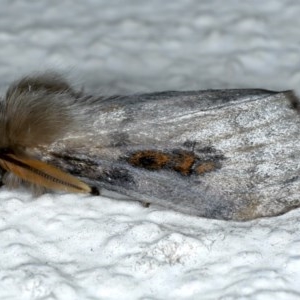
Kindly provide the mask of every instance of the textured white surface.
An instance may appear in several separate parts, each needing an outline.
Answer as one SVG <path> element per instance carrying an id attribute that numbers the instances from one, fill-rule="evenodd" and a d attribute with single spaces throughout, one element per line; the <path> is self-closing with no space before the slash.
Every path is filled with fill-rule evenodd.
<path id="1" fill-rule="evenodd" d="M 71 299 L 240 299 L 300 299 L 300 237 L 299 233 L 300 209 L 282 216 L 243 223 L 225 222 L 196 218 L 168 211 L 160 211 L 157 207 L 143 208 L 138 203 L 99 197 L 81 197 L 74 195 L 46 195 L 34 200 L 25 190 L 11 192 L 1 187 L 0 196 L 0 299 Z M 300 51 L 299 25 L 300 4 L 298 0 L 241 1 L 235 0 L 144 1 L 135 0 L 113 1 L 96 0 L 80 1 L 57 1 L 3 0 L 0 6 L 0 70 L 2 91 L 13 80 L 31 71 L 51 68 L 64 70 L 93 91 L 144 91 L 242 87 L 261 87 L 279 90 L 297 86 L 300 81 Z"/>

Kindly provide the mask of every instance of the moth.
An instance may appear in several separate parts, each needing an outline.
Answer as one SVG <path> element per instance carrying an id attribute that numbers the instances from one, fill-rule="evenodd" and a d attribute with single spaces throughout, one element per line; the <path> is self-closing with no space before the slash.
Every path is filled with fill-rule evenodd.
<path id="1" fill-rule="evenodd" d="M 245 221 L 260 217 L 279 215 L 300 206 L 300 181 L 299 177 L 300 153 L 298 100 L 291 91 L 278 92 L 255 89 L 213 90 L 178 92 L 174 91 L 120 96 L 93 96 L 77 90 L 63 77 L 52 72 L 24 77 L 11 85 L 0 103 L 0 165 L 3 183 L 12 188 L 24 183 L 38 193 L 50 190 L 59 190 L 67 192 L 98 194 L 101 189 L 112 190 L 143 202 L 157 205 L 191 215 L 215 219 Z"/>

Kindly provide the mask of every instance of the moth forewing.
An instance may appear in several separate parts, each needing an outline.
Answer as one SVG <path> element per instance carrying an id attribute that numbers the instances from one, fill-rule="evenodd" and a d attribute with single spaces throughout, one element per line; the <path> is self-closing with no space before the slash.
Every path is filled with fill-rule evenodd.
<path id="1" fill-rule="evenodd" d="M 80 174 L 83 180 L 98 187 L 119 192 L 140 200 L 193 215 L 211 218 L 231 220 L 247 220 L 264 216 L 271 216 L 283 213 L 300 205 L 300 180 L 298 174 L 300 143 L 299 139 L 300 123 L 298 112 L 292 108 L 290 100 L 292 92 L 276 92 L 261 90 L 217 90 L 213 91 L 177 92 L 156 93 L 95 100 L 90 104 L 91 108 L 86 122 L 91 125 L 87 135 L 84 131 L 75 138 L 58 141 L 44 150 L 45 158 L 71 173 Z"/>
<path id="2" fill-rule="evenodd" d="M 298 174 L 300 162 L 300 122 L 295 97 L 291 92 L 275 92 L 263 90 L 217 90 L 182 92 L 167 92 L 116 97 L 94 97 L 77 93 L 60 77 L 46 75 L 29 77 L 12 86 L 4 100 L 0 104 L 0 133 L 4 133 L 0 145 L 0 166 L 25 180 L 53 189 L 60 189 L 70 192 L 87 192 L 95 194 L 98 189 L 90 187 L 104 188 L 121 193 L 142 201 L 189 214 L 203 217 L 228 220 L 250 220 L 258 217 L 278 215 L 300 205 L 300 178 Z M 42 161 L 23 155 L 32 148 L 36 149 Z M 86 184 L 73 177 L 69 173 L 80 177 Z"/>

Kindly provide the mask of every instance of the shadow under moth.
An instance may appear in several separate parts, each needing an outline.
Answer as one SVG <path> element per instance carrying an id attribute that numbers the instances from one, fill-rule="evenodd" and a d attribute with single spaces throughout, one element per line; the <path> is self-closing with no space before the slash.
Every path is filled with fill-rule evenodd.
<path id="1" fill-rule="evenodd" d="M 48 72 L 26 77 L 12 84 L 0 104 L 0 177 L 5 185 L 12 188 L 25 184 L 38 194 L 48 190 L 58 190 L 68 192 L 97 194 L 103 188 L 127 195 L 141 201 L 196 216 L 218 219 L 243 221 L 261 217 L 278 215 L 300 206 L 300 179 L 299 175 L 300 155 L 300 121 L 298 111 L 298 101 L 291 91 L 279 92 L 250 89 L 193 91 L 185 92 L 165 92 L 119 96 L 92 96 L 76 90 L 62 77 L 55 73 Z"/>

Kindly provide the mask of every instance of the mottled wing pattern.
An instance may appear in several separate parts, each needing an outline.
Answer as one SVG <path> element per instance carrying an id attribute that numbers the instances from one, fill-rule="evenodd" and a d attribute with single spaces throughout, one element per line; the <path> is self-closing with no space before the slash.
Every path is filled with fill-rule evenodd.
<path id="1" fill-rule="evenodd" d="M 210 218 L 243 220 L 283 213 L 299 205 L 299 181 L 298 172 L 300 141 L 294 138 L 299 136 L 299 117 L 290 100 L 294 98 L 291 92 L 274 92 L 262 90 L 211 90 L 196 92 L 169 92 L 130 96 L 90 99 L 81 107 L 88 120 L 85 126 L 72 137 L 57 142 L 42 151 L 50 162 L 91 184 L 128 195 L 136 199 L 186 213 Z"/>

